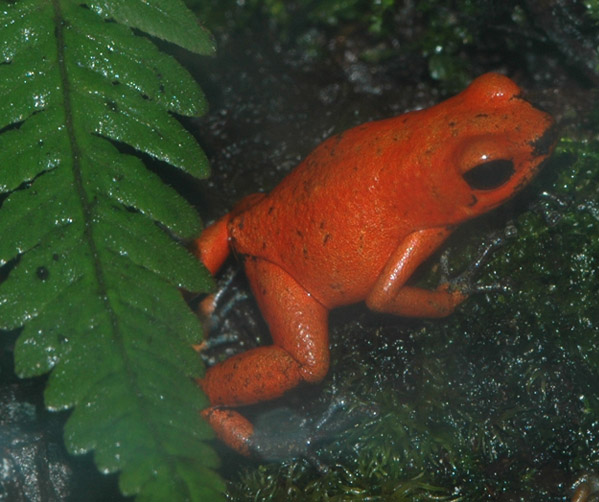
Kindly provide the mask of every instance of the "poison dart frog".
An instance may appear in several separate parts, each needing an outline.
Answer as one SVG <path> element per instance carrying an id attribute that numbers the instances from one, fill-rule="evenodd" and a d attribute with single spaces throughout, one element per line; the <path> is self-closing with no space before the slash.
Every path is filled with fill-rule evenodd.
<path id="1" fill-rule="evenodd" d="M 360 125 L 324 141 L 268 194 L 254 194 L 245 198 L 229 213 L 204 230 L 195 243 L 195 253 L 213 275 L 217 272 L 231 251 L 241 259 L 254 296 L 271 332 L 273 344 L 243 352 L 211 367 L 199 383 L 212 405 L 201 413 L 224 442 L 246 456 L 260 450 L 253 425 L 234 408 L 276 398 L 300 384 L 321 382 L 329 367 L 328 314 L 332 308 L 364 301 L 371 310 L 403 316 L 432 317 L 448 316 L 469 294 L 442 283 L 435 291 L 407 285 L 417 267 L 435 252 L 460 223 L 494 209 L 527 184 L 554 148 L 557 138 L 552 117 L 523 99 L 521 89 L 509 78 L 492 72 L 478 77 L 463 92 L 430 108 Z"/>

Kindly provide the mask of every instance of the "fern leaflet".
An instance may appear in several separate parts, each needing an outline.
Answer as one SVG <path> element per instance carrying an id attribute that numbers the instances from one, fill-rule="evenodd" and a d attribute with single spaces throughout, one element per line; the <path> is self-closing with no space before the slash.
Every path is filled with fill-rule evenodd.
<path id="1" fill-rule="evenodd" d="M 112 0 L 75 2 L 71 0 L 21 0 L 3 3 L 0 13 L 0 191 L 3 195 L 0 211 L 0 263 L 11 271 L 0 287 L 0 328 L 8 330 L 23 327 L 15 349 L 15 366 L 22 377 L 51 373 L 44 397 L 49 409 L 74 408 L 65 428 L 67 449 L 76 454 L 94 449 L 97 467 L 104 472 L 120 471 L 120 488 L 125 495 L 137 495 L 139 500 L 220 500 L 225 487 L 212 469 L 218 464 L 215 455 L 203 441 L 212 435 L 197 413 L 207 403 L 192 379 L 203 371 L 190 345 L 202 336 L 198 322 L 185 303 L 178 289 L 204 291 L 210 286 L 210 277 L 174 238 L 185 239 L 197 235 L 201 227 L 195 211 L 155 174 L 147 170 L 138 156 L 122 153 L 122 144 L 172 165 L 198 179 L 208 175 L 207 158 L 171 113 L 190 116 L 202 114 L 206 101 L 192 78 L 173 58 L 159 51 L 149 38 L 134 34 L 133 28 L 205 55 L 214 51 L 209 35 L 199 27 L 181 0 Z"/>

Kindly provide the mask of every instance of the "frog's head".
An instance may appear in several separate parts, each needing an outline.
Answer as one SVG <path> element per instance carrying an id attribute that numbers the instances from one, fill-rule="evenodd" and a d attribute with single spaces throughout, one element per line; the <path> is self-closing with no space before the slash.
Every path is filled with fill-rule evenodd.
<path id="1" fill-rule="evenodd" d="M 470 218 L 491 210 L 511 197 L 521 189 L 533 178 L 542 162 L 551 155 L 557 140 L 556 126 L 550 115 L 536 108 L 523 98 L 521 89 L 507 77 L 497 74 L 489 73 L 478 78 L 463 92 L 436 107 L 438 115 L 449 127 L 442 131 L 434 131 L 443 147 L 436 150 L 433 164 L 444 168 L 432 169 L 431 178 L 441 207 L 453 207 L 451 219 L 457 221 Z"/>

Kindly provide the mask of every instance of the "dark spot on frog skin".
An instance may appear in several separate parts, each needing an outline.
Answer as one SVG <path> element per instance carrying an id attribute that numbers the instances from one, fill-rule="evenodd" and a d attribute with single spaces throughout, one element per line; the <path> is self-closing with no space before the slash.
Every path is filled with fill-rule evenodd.
<path id="1" fill-rule="evenodd" d="M 331 236 L 330 233 L 326 233 L 324 236 L 323 241 L 323 246 L 326 245 Z"/>
<path id="2" fill-rule="evenodd" d="M 359 239 L 359 244 L 358 248 L 361 252 L 364 248 L 364 240 L 365 236 L 364 233 L 361 233 Z"/>
<path id="3" fill-rule="evenodd" d="M 49 271 L 47 267 L 43 266 L 39 266 L 36 270 L 36 274 L 38 278 L 39 279 L 43 282 L 45 282 L 49 277 Z"/>
<path id="4" fill-rule="evenodd" d="M 58 254 L 56 253 L 55 252 L 52 256 L 53 261 L 59 261 L 59 257 L 60 258 Z"/>
<path id="5" fill-rule="evenodd" d="M 533 148 L 533 155 L 538 156 L 542 156 L 548 154 L 552 146 L 557 140 L 559 136 L 558 128 L 554 125 L 545 131 L 545 133 L 539 138 L 535 140 L 530 143 Z"/>
<path id="6" fill-rule="evenodd" d="M 473 194 L 471 194 L 472 198 L 471 202 L 467 205 L 470 207 L 473 207 L 478 201 L 477 197 Z"/>
<path id="7" fill-rule="evenodd" d="M 328 286 L 333 290 L 337 291 L 341 291 L 342 289 L 342 285 L 339 283 L 332 283 Z"/>

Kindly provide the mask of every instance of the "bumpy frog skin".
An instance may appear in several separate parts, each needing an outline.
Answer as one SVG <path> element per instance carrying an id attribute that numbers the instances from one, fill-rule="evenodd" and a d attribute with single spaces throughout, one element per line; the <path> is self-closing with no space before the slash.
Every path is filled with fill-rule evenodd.
<path id="1" fill-rule="evenodd" d="M 460 223 L 491 210 L 507 200 L 529 182 L 552 151 L 556 140 L 553 118 L 524 101 L 520 88 L 506 76 L 490 73 L 477 78 L 463 92 L 431 108 L 357 126 L 322 143 L 269 194 L 254 194 L 242 200 L 231 212 L 207 228 L 196 242 L 196 255 L 214 275 L 232 250 L 242 260 L 251 288 L 271 332 L 273 344 L 249 350 L 213 366 L 199 382 L 212 405 L 201 413 L 222 440 L 244 455 L 256 449 L 253 425 L 233 408 L 275 398 L 303 382 L 314 383 L 323 379 L 329 368 L 328 313 L 333 308 L 362 301 L 372 310 L 404 316 L 439 317 L 450 314 L 468 295 L 442 285 L 431 291 L 405 285 L 417 267 L 434 253 Z"/>

